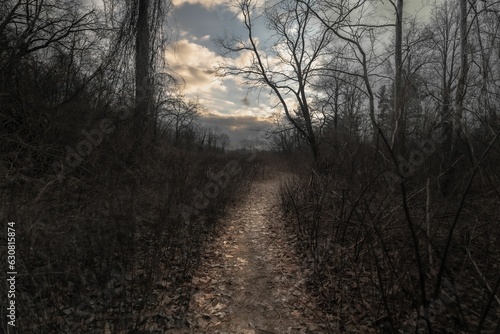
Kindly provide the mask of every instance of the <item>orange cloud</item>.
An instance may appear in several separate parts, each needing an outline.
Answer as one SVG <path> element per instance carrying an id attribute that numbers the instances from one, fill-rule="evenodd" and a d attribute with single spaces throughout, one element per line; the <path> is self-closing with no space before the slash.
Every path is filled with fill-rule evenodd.
<path id="1" fill-rule="evenodd" d="M 202 92 L 209 92 L 213 90 L 227 91 L 221 79 L 216 77 L 213 72 L 214 67 L 219 63 L 223 62 L 224 58 L 205 47 L 188 41 L 185 38 L 173 44 L 166 52 L 166 59 L 172 69 L 179 77 L 179 81 L 185 83 L 185 92 L 188 94 Z"/>

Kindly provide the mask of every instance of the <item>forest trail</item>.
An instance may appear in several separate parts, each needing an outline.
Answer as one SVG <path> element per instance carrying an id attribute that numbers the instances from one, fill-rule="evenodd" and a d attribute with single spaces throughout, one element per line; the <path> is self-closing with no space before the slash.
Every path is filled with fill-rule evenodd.
<path id="1" fill-rule="evenodd" d="M 305 278 L 279 218 L 279 214 L 277 206 L 280 178 L 276 176 L 263 181 L 255 181 L 250 190 L 239 202 L 234 205 L 222 222 L 223 232 L 215 241 L 208 246 L 199 268 L 193 277 L 194 292 L 190 302 L 190 310 L 187 318 L 192 328 L 181 333 L 246 334 L 284 334 L 325 333 L 329 332 L 319 322 L 314 299 L 306 292 Z"/>

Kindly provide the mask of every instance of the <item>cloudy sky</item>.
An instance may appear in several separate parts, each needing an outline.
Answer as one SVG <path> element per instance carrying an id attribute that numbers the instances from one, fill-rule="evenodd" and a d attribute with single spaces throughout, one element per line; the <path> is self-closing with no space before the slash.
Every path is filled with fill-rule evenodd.
<path id="1" fill-rule="evenodd" d="M 209 112 L 202 117 L 202 121 L 205 125 L 217 127 L 221 131 L 227 133 L 231 139 L 231 145 L 236 148 L 241 140 L 251 138 L 257 130 L 270 125 L 270 116 L 273 112 L 268 93 L 248 92 L 248 87 L 242 86 L 236 78 L 218 78 L 213 73 L 214 66 L 229 60 L 222 56 L 216 40 L 221 37 L 234 35 L 244 37 L 245 33 L 241 22 L 237 16 L 237 10 L 226 0 L 173 0 L 174 9 L 168 23 L 173 30 L 172 42 L 166 54 L 167 60 L 179 81 L 183 82 L 184 90 L 187 96 L 197 99 Z M 430 10 L 430 0 L 413 0 L 407 2 L 405 10 L 408 14 L 420 13 L 423 17 L 427 16 Z M 390 17 L 393 13 L 389 1 L 382 1 L 378 9 L 381 16 Z M 256 28 L 255 35 L 260 40 L 265 40 L 269 35 L 263 25 Z"/>
<path id="2" fill-rule="evenodd" d="M 244 36 L 245 32 L 237 15 L 235 8 L 227 4 L 225 0 L 174 0 L 174 9 L 169 24 L 173 29 L 174 35 L 166 56 L 170 67 L 179 81 L 183 83 L 184 91 L 187 96 L 198 99 L 208 112 L 200 119 L 205 126 L 216 127 L 221 131 L 229 135 L 232 147 L 237 147 L 242 140 L 252 138 L 258 130 L 270 126 L 269 117 L 272 112 L 269 102 L 269 97 L 267 93 L 248 92 L 248 87 L 242 86 L 237 78 L 219 78 L 212 72 L 218 64 L 236 60 L 223 57 L 220 53 L 220 48 L 216 40 L 225 36 Z M 264 29 L 257 29 L 257 37 L 262 37 L 265 33 Z M 236 61 L 244 61 L 242 54 Z"/>

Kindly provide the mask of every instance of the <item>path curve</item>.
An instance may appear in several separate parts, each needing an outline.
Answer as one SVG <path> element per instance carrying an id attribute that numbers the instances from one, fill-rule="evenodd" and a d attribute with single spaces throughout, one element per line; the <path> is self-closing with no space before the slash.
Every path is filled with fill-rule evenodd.
<path id="1" fill-rule="evenodd" d="M 187 318 L 191 328 L 183 333 L 240 334 L 288 334 L 327 333 L 326 327 L 319 324 L 315 300 L 306 292 L 305 278 L 279 218 L 279 211 L 277 205 L 280 177 L 274 177 L 263 181 L 255 181 L 250 190 L 239 203 L 235 204 L 222 222 L 224 231 L 218 239 L 208 246 L 199 268 L 193 277 L 194 293 L 190 302 L 190 312 Z"/>

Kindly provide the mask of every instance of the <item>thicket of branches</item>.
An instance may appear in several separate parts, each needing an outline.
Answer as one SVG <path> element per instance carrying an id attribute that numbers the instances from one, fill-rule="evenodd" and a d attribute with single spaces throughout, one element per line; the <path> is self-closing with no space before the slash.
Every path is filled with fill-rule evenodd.
<path id="1" fill-rule="evenodd" d="M 164 1 L 103 1 L 104 8 L 85 7 L 79 0 L 7 0 L 0 4 L 0 174 L 1 221 L 16 221 L 17 272 L 16 327 L 11 327 L 9 333 L 63 333 L 149 331 L 160 325 L 164 329 L 181 321 L 190 294 L 184 283 L 196 265 L 204 241 L 215 229 L 215 223 L 226 207 L 253 178 L 249 155 L 223 154 L 229 143 L 227 135 L 201 126 L 198 120 L 202 107 L 197 101 L 184 97 L 170 76 L 162 55 L 168 33 L 164 18 L 169 10 Z M 196 189 L 202 191 L 221 173 L 230 173 L 230 186 L 207 196 L 209 204 L 197 207 Z M 0 285 L 2 310 L 7 308 L 6 284 L 4 279 Z M 195 206 L 196 215 L 185 216 L 182 208 Z M 7 332 L 5 316 L 0 330 Z M 4 260 L 1 266 L 3 273 L 8 271 Z M 2 255 L 8 249 L 2 242 Z"/>

